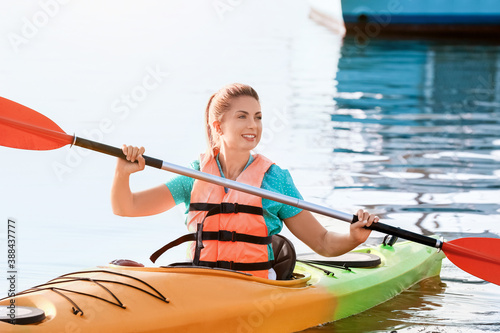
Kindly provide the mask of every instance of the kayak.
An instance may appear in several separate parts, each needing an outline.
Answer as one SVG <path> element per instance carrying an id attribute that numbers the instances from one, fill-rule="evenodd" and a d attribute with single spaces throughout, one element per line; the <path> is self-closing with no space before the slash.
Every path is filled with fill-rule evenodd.
<path id="1" fill-rule="evenodd" d="M 316 256 L 298 256 L 292 280 L 270 280 L 224 269 L 184 266 L 160 267 L 140 267 L 107 265 L 63 275 L 42 285 L 34 287 L 18 294 L 15 298 L 15 304 L 20 313 L 32 311 L 31 319 L 21 323 L 21 314 L 16 325 L 0 320 L 0 332 L 201 332 L 294 332 L 337 320 L 360 313 L 390 299 L 420 281 L 440 274 L 442 260 L 445 256 L 436 249 L 409 242 L 399 242 L 393 245 L 382 245 L 355 250 L 348 254 L 371 256 L 379 259 L 375 267 L 358 267 L 354 264 L 340 264 L 329 258 Z M 0 300 L 0 308 L 7 312 L 11 297 Z"/>
<path id="2" fill-rule="evenodd" d="M 357 314 L 388 300 L 423 279 L 439 275 L 444 255 L 435 249 L 409 242 L 403 242 L 356 250 L 354 254 L 367 254 L 380 258 L 377 267 L 332 266 L 329 259 L 297 261 L 294 271 L 294 279 L 282 281 L 268 280 L 229 270 L 197 267 L 129 267 L 108 265 L 67 274 L 18 294 L 15 299 L 15 305 L 21 310 L 36 310 L 45 314 L 34 313 L 34 322 L 12 324 L 8 322 L 0 322 L 0 332 L 166 332 L 193 332 L 206 331 L 229 332 L 294 332 Z M 0 305 L 5 310 L 11 303 L 9 297 L 0 301 Z"/>

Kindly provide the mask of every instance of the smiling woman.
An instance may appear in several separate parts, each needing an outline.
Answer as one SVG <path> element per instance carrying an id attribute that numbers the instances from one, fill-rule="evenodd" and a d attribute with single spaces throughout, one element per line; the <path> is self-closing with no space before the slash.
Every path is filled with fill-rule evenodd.
<path id="1" fill-rule="evenodd" d="M 248 160 L 248 156 L 247 152 L 255 148 L 260 140 L 262 132 L 262 113 L 258 95 L 256 91 L 248 85 L 236 84 L 232 84 L 221 89 L 210 97 L 205 114 L 205 122 L 208 146 L 207 149 L 207 154 L 214 156 L 220 154 L 219 160 L 229 154 L 233 154 L 242 155 L 245 165 Z M 232 179 L 236 179 L 229 177 L 226 172 L 226 177 Z M 241 148 L 237 146 L 244 144 Z M 239 170 L 237 175 L 243 170 Z"/>
<path id="2" fill-rule="evenodd" d="M 310 212 L 288 205 L 184 176 L 177 176 L 167 183 L 142 192 L 132 193 L 129 184 L 129 175 L 145 168 L 145 161 L 142 155 L 145 151 L 144 147 L 124 146 L 123 151 L 127 159 L 118 159 L 112 191 L 112 204 L 115 214 L 126 216 L 142 216 L 160 213 L 182 203 L 186 206 L 188 228 L 192 233 L 189 238 L 185 236 L 164 247 L 167 249 L 188 240 L 195 240 L 190 249 L 192 265 L 225 268 L 244 272 L 261 277 L 275 279 L 272 237 L 281 231 L 284 223 L 293 234 L 316 252 L 325 256 L 336 256 L 352 250 L 368 238 L 370 230 L 363 228 L 377 222 L 379 218 L 362 210 L 357 211 L 359 222 L 351 224 L 349 235 L 326 230 Z M 251 86 L 235 83 L 224 87 L 210 97 L 205 113 L 208 148 L 192 166 L 195 170 L 297 198 L 302 199 L 288 171 L 282 169 L 262 155 L 251 153 L 260 141 L 262 133 L 262 113 L 258 94 Z"/>

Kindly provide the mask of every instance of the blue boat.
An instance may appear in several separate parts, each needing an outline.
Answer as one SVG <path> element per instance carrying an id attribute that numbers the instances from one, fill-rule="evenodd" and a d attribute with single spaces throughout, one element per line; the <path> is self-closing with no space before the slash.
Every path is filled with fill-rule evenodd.
<path id="1" fill-rule="evenodd" d="M 343 19 L 348 34 L 355 34 L 365 38 L 375 37 L 382 34 L 448 36 L 452 35 L 457 36 L 500 38 L 500 1 L 496 0 L 341 0 Z"/>

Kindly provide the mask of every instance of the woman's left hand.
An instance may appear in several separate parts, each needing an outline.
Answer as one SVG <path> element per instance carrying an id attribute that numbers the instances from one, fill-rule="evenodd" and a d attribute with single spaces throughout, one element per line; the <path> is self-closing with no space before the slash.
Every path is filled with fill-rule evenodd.
<path id="1" fill-rule="evenodd" d="M 376 223 L 379 221 L 379 217 L 369 213 L 361 209 L 357 213 L 358 218 L 358 222 L 351 224 L 350 229 L 350 235 L 353 240 L 354 241 L 360 244 L 366 241 L 372 231 L 363 227 L 369 227 L 372 223 Z"/>

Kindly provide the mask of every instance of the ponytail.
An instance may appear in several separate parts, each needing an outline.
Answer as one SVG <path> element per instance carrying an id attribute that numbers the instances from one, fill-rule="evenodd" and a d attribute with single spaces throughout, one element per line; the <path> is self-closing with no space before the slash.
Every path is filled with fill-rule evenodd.
<path id="1" fill-rule="evenodd" d="M 215 157 L 216 154 L 215 149 L 217 145 L 216 144 L 215 139 L 212 133 L 212 126 L 210 120 L 210 108 L 212 101 L 217 93 L 214 93 L 210 98 L 207 105 L 205 113 L 205 127 L 207 144 L 208 144 L 206 155 L 209 155 Z"/>

